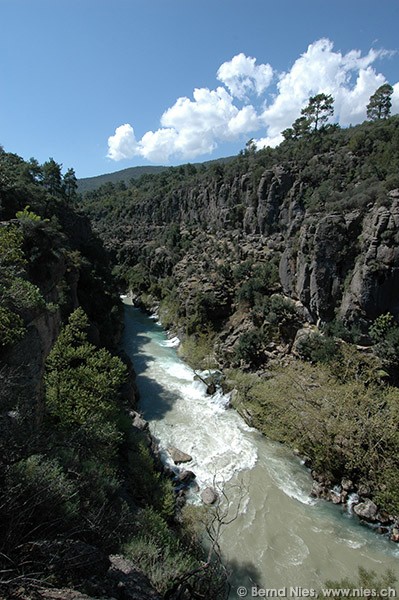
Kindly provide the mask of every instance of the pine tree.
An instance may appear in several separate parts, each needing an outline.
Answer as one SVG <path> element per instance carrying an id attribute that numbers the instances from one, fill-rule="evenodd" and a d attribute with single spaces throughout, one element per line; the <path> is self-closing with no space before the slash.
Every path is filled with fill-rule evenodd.
<path id="1" fill-rule="evenodd" d="M 320 126 L 324 125 L 333 114 L 334 110 L 333 106 L 334 100 L 332 96 L 321 93 L 309 98 L 309 103 L 305 108 L 301 110 L 301 114 L 308 120 L 309 126 L 313 126 L 314 131 L 318 130 Z"/>
<path id="2" fill-rule="evenodd" d="M 367 106 L 367 119 L 374 121 L 381 119 L 385 119 L 389 117 L 392 104 L 391 99 L 393 92 L 393 87 L 387 83 L 379 87 L 374 94 L 370 97 L 369 102 Z"/>

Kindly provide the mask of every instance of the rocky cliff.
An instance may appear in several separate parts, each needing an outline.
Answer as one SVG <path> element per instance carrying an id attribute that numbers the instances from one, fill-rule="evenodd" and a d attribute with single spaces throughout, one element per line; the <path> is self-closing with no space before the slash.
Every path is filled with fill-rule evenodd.
<path id="1" fill-rule="evenodd" d="M 348 322 L 363 320 L 367 323 L 386 311 L 398 316 L 398 264 L 397 239 L 399 190 L 381 186 L 377 193 L 364 192 L 359 199 L 358 187 L 361 180 L 352 182 L 341 199 L 329 203 L 330 192 L 318 191 L 317 205 L 308 200 L 314 191 L 302 170 L 293 164 L 276 165 L 269 168 L 247 163 L 245 172 L 231 173 L 226 167 L 223 176 L 208 177 L 186 184 L 179 183 L 174 189 L 157 192 L 129 205 L 128 198 L 115 199 L 115 206 L 106 215 L 97 213 L 94 205 L 88 207 L 88 211 L 105 242 L 114 253 L 117 262 L 127 267 L 141 264 L 158 280 L 171 275 L 179 277 L 184 265 L 197 276 L 205 269 L 208 286 L 212 284 L 212 273 L 218 264 L 234 265 L 249 259 L 255 262 L 278 261 L 280 287 L 284 295 L 302 304 L 308 320 L 313 323 L 330 321 L 338 316 Z M 205 249 L 201 240 L 208 239 Z"/>

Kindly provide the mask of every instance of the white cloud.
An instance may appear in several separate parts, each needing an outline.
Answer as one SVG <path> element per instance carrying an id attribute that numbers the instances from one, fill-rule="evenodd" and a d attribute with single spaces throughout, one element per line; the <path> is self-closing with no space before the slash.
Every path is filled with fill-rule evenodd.
<path id="1" fill-rule="evenodd" d="M 248 138 L 258 134 L 257 146 L 277 146 L 282 140 L 281 132 L 292 124 L 308 101 L 310 96 L 323 92 L 334 97 L 334 121 L 344 126 L 361 122 L 366 118 L 366 107 L 370 97 L 387 79 L 373 67 L 376 60 L 391 54 L 384 50 L 370 50 L 364 57 L 359 50 L 352 50 L 345 54 L 334 50 L 332 41 L 323 38 L 309 45 L 307 49 L 293 64 L 289 71 L 277 75 L 269 64 L 256 65 L 256 59 L 239 54 L 220 66 L 217 76 L 222 85 L 213 90 L 205 88 L 195 88 L 192 99 L 183 96 L 162 114 L 159 130 L 146 132 L 140 140 L 136 140 L 133 128 L 130 124 L 121 125 L 108 140 L 108 157 L 117 160 L 141 156 L 152 162 L 165 163 L 173 159 L 188 160 L 211 153 L 222 142 Z M 399 82 L 393 85 L 392 112 L 399 113 Z M 271 91 L 267 91 L 274 77 L 277 85 Z"/>
<path id="2" fill-rule="evenodd" d="M 244 99 L 248 93 L 255 92 L 258 96 L 264 92 L 271 83 L 273 76 L 273 68 L 268 64 L 255 65 L 257 59 L 245 56 L 242 52 L 231 60 L 222 64 L 217 73 L 218 80 L 226 85 L 232 95 L 240 99 Z"/>
<path id="3" fill-rule="evenodd" d="M 397 82 L 397 83 L 393 85 L 393 89 L 392 102 L 392 113 L 395 114 L 399 113 L 399 82 Z"/>
<path id="4" fill-rule="evenodd" d="M 170 157 L 175 151 L 175 144 L 177 133 L 173 128 L 164 128 L 155 132 L 149 131 L 143 136 L 137 149 L 136 153 L 142 156 L 152 162 L 158 162 L 169 161 Z"/>
<path id="5" fill-rule="evenodd" d="M 321 39 L 310 45 L 305 53 L 295 61 L 290 71 L 281 75 L 277 85 L 278 93 L 274 100 L 264 111 L 262 116 L 268 135 L 261 141 L 270 140 L 279 143 L 281 131 L 290 126 L 295 119 L 300 115 L 301 108 L 306 105 L 310 96 L 323 92 L 334 96 L 334 120 L 343 126 L 362 122 L 366 117 L 366 106 L 370 97 L 380 85 L 385 82 L 385 77 L 377 73 L 370 65 L 378 58 L 385 55 L 384 51 L 370 50 L 368 54 L 362 57 L 360 51 L 353 50 L 343 56 L 340 52 L 334 52 L 332 42 L 327 39 Z M 357 79 L 352 83 L 353 75 Z"/>
<path id="6" fill-rule="evenodd" d="M 140 141 L 135 140 L 133 128 L 129 125 L 118 127 L 114 135 L 108 139 L 109 147 L 108 156 L 114 160 L 133 157 L 135 155 L 141 156 L 153 162 L 169 162 L 173 156 L 188 160 L 212 152 L 221 140 L 234 140 L 259 128 L 259 118 L 253 106 L 247 105 L 240 109 L 234 105 L 234 99 L 225 88 L 220 86 L 215 90 L 200 88 L 194 90 L 192 100 L 186 97 L 179 98 L 174 105 L 165 111 L 161 118 L 161 128 L 154 132 L 150 131 L 144 134 Z"/>
<path id="7" fill-rule="evenodd" d="M 137 144 L 132 126 L 127 123 L 116 128 L 114 135 L 108 138 L 108 152 L 107 156 L 113 160 L 117 161 L 119 160 L 131 158 L 137 154 Z"/>
<path id="8" fill-rule="evenodd" d="M 250 131 L 254 131 L 258 130 L 261 125 L 259 116 L 256 112 L 255 108 L 251 105 L 246 105 L 234 116 L 230 120 L 228 123 L 228 129 L 231 134 L 235 137 L 246 133 Z"/>
<path id="9" fill-rule="evenodd" d="M 204 136 L 209 139 L 217 139 L 224 136 L 224 132 L 226 125 L 238 112 L 238 108 L 233 105 L 233 99 L 224 88 L 220 87 L 211 91 L 205 88 L 195 89 L 193 95 L 194 101 L 187 98 L 179 98 L 173 107 L 169 109 L 162 115 L 161 124 L 165 127 L 173 127 L 178 133 L 180 140 L 177 140 L 177 145 L 183 152 L 185 147 L 185 141 L 188 135 L 192 135 L 199 145 L 203 145 L 200 138 Z M 196 144 L 192 144 L 192 151 Z"/>
<path id="10" fill-rule="evenodd" d="M 386 81 L 384 76 L 375 72 L 370 66 L 365 69 L 361 69 L 358 74 L 355 84 L 351 90 L 344 86 L 335 93 L 335 114 L 337 122 L 342 126 L 347 126 L 351 124 L 355 124 L 363 121 L 366 117 L 366 108 L 371 95 Z"/>

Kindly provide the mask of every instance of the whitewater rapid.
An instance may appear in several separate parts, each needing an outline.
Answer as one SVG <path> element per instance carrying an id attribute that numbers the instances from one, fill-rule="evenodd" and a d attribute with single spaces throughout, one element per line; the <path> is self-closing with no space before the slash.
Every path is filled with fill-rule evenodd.
<path id="1" fill-rule="evenodd" d="M 166 448 L 174 446 L 193 457 L 184 467 L 194 472 L 200 489 L 215 484 L 225 489 L 233 507 L 237 500 L 236 494 L 242 495 L 238 517 L 223 533 L 221 546 L 226 562 L 232 569 L 232 599 L 238 598 L 235 591 L 239 585 L 251 588 L 255 583 L 271 589 L 286 586 L 321 587 L 327 579 L 354 578 L 360 565 L 381 574 L 388 567 L 398 573 L 399 547 L 361 525 L 352 514 L 343 513 L 341 508 L 310 497 L 311 477 L 300 461 L 282 445 L 270 441 L 245 423 L 234 410 L 226 408 L 229 398 L 218 392 L 212 396 L 207 395 L 205 383 L 195 379 L 195 372 L 177 356 L 178 338 L 169 339 L 158 323 L 131 306 L 125 305 L 124 349 L 132 359 L 137 376 L 136 382 L 140 393 L 140 410 L 149 422 L 152 433 L 158 439 L 164 460 L 173 465 Z M 199 502 L 199 494 L 193 494 L 192 501 Z"/>

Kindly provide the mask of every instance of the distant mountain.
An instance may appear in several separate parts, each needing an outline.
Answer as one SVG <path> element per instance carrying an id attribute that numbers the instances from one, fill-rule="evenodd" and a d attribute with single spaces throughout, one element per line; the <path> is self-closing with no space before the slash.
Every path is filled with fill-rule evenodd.
<path id="1" fill-rule="evenodd" d="M 123 180 L 127 185 L 131 179 L 138 179 L 145 174 L 154 174 L 175 167 L 159 166 L 137 166 L 124 169 L 119 171 L 92 177 L 78 179 L 77 181 L 78 185 L 77 192 L 82 194 L 95 189 L 108 182 L 117 183 Z M 231 156 L 207 161 L 203 163 L 193 163 L 197 166 L 201 164 L 206 165 L 214 163 L 226 163 L 232 160 L 235 157 Z"/>
<path id="2" fill-rule="evenodd" d="M 137 179 L 144 174 L 153 174 L 169 168 L 164 166 L 138 166 L 136 167 L 132 167 L 115 172 L 92 177 L 78 179 L 78 193 L 83 193 L 95 189 L 108 182 L 116 183 L 123 181 L 128 184 L 131 179 Z"/>

